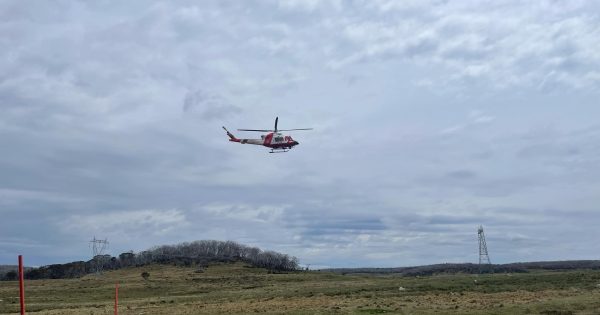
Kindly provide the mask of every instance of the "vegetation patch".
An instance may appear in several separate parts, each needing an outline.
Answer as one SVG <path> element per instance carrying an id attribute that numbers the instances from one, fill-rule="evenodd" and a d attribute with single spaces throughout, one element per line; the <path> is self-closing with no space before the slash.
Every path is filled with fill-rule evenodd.
<path id="1" fill-rule="evenodd" d="M 59 314 L 68 315 L 112 313 L 115 283 L 119 283 L 121 314 L 183 315 L 202 314 L 360 314 L 482 314 L 516 315 L 527 314 L 600 314 L 600 291 L 596 287 L 600 274 L 598 270 L 558 271 L 540 271 L 508 275 L 504 274 L 472 275 L 467 274 L 402 277 L 395 275 L 361 275 L 345 276 L 329 272 L 295 271 L 275 275 L 265 268 L 251 267 L 245 262 L 227 263 L 213 263 L 201 273 L 196 272 L 197 268 L 164 264 L 152 264 L 109 271 L 100 276 L 92 274 L 72 279 L 50 279 L 30 280 L 26 281 L 26 294 L 29 312 L 42 315 Z M 4 280 L 0 285 L 0 314 L 18 314 L 18 282 Z M 145 272 L 150 275 L 146 281 L 141 275 Z"/>

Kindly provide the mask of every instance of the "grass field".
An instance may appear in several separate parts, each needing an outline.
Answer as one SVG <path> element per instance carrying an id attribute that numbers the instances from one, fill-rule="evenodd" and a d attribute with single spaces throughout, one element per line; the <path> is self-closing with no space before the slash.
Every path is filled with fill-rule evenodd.
<path id="1" fill-rule="evenodd" d="M 240 263 L 211 266 L 198 273 L 196 268 L 157 265 L 107 272 L 101 276 L 87 276 L 80 279 L 26 281 L 27 312 L 33 314 L 113 314 L 114 283 L 120 283 L 120 314 L 246 314 L 257 313 L 280 314 L 549 314 L 600 314 L 600 271 L 534 272 L 525 274 L 463 275 L 446 275 L 422 277 L 401 277 L 390 275 L 344 275 L 316 272 L 304 272 L 281 274 L 270 274 L 266 270 L 248 267 Z M 0 282 L 0 314 L 18 314 L 18 282 Z M 145 271 L 151 275 L 145 281 L 140 274 Z"/>

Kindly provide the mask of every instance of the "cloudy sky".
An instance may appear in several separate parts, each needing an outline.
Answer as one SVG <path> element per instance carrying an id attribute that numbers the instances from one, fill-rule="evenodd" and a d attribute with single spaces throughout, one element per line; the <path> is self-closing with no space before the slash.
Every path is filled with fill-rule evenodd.
<path id="1" fill-rule="evenodd" d="M 485 226 L 492 262 L 600 258 L 600 107 L 600 4 L 590 1 L 494 1 L 392 0 L 320 1 L 24 1 L 2 0 L 0 8 L 0 264 L 13 264 L 21 253 L 30 266 L 90 259 L 90 238 L 109 238 L 111 254 L 200 239 L 232 240 L 297 256 L 304 265 L 341 267 L 388 266 L 477 261 L 477 225 Z M 266 148 L 229 143 L 221 127 L 270 129 L 276 116 L 280 117 L 280 128 L 315 127 L 314 131 L 292 133 L 300 145 L 287 154 L 268 154 Z M 257 135 L 237 132 L 241 138 Z"/>

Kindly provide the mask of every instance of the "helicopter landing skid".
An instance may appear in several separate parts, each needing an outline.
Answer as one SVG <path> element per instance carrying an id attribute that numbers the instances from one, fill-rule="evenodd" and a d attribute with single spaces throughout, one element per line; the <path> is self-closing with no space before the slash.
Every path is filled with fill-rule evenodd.
<path id="1" fill-rule="evenodd" d="M 273 149 L 268 153 L 284 153 L 289 151 L 289 149 Z"/>

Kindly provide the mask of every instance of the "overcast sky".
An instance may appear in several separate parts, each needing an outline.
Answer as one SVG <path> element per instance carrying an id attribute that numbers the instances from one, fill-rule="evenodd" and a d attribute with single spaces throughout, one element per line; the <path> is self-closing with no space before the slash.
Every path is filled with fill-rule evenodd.
<path id="1" fill-rule="evenodd" d="M 600 4 L 592 1 L 510 1 L 506 0 L 440 1 L 358 1 L 4 1 L 0 1 L 0 264 L 14 264 L 21 253 L 30 266 L 89 259 L 91 238 L 108 238 L 112 256 L 130 250 L 138 252 L 152 246 L 204 239 L 229 240 L 295 255 L 304 265 L 340 267 L 389 266 L 478 261 L 477 226 L 484 225 L 493 264 L 527 260 L 600 259 L 600 92 Z M 301 144 L 286 154 L 268 154 L 268 148 L 230 143 L 220 127 L 269 129 L 278 115 L 280 129 L 314 127 L 315 131 L 291 133 Z M 257 133 L 236 133 L 240 137 L 258 137 Z"/>

